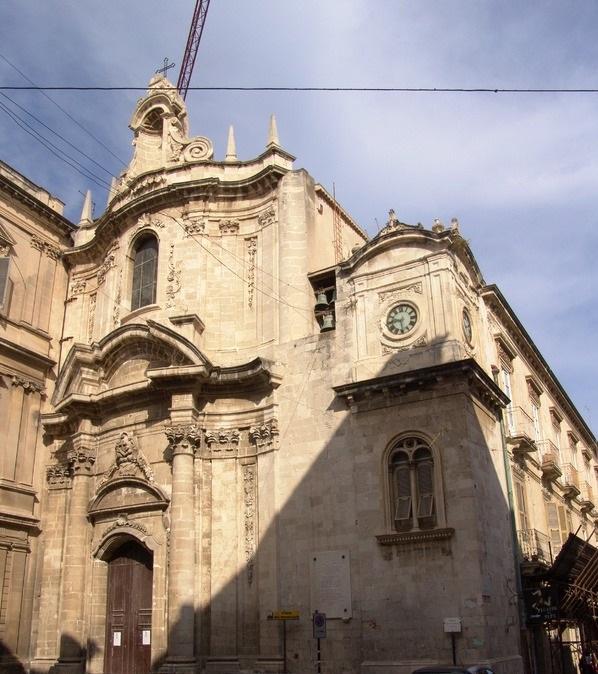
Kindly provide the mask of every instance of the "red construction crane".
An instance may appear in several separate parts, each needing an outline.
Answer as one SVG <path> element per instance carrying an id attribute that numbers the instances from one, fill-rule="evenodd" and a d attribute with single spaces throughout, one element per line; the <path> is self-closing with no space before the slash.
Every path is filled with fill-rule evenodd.
<path id="1" fill-rule="evenodd" d="M 210 0 L 196 0 L 195 8 L 183 58 L 177 83 L 177 90 L 184 100 L 187 94 L 198 50 L 199 44 L 201 39 L 210 2 Z"/>

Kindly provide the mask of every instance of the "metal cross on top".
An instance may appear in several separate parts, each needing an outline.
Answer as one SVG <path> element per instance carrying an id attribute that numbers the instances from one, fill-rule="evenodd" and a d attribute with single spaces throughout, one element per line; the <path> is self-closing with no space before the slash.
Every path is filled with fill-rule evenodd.
<path id="1" fill-rule="evenodd" d="M 156 70 L 156 73 L 162 73 L 166 78 L 167 72 L 167 71 L 175 66 L 175 63 L 169 63 L 168 61 L 168 57 L 165 57 L 163 63 L 163 67 L 159 69 Z"/>

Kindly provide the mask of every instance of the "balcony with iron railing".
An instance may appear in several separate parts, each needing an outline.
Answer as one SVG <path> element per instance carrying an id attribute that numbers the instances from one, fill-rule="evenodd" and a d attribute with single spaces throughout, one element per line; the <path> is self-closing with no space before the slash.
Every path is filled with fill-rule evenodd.
<path id="1" fill-rule="evenodd" d="M 592 511 L 595 506 L 594 494 L 592 487 L 588 482 L 582 481 L 580 487 L 580 491 L 579 500 L 582 511 L 588 512 Z"/>
<path id="2" fill-rule="evenodd" d="M 579 474 L 575 466 L 570 463 L 562 464 L 562 476 L 561 481 L 563 488 L 565 498 L 572 499 L 580 495 L 580 485 Z"/>
<path id="3" fill-rule="evenodd" d="M 549 537 L 536 529 L 517 530 L 519 549 L 520 563 L 533 564 L 540 564 L 546 566 L 551 566 L 553 559 L 552 551 Z"/>
<path id="4" fill-rule="evenodd" d="M 548 480 L 556 480 L 562 476 L 562 472 L 560 466 L 560 453 L 558 448 L 555 443 L 548 439 L 537 442 L 540 455 L 540 466 L 542 471 L 543 477 Z"/>
<path id="5" fill-rule="evenodd" d="M 506 438 L 508 444 L 512 446 L 513 452 L 519 454 L 528 454 L 536 451 L 537 449 L 535 442 L 536 435 L 533 420 L 522 407 L 516 406 L 508 406 L 504 413 Z"/>

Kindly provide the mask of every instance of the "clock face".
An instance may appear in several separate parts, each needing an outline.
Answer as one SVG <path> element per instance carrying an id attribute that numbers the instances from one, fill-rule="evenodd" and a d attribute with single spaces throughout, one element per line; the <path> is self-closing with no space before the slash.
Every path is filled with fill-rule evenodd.
<path id="1" fill-rule="evenodd" d="M 397 335 L 402 335 L 408 333 L 415 325 L 417 321 L 417 312 L 411 305 L 405 304 L 398 304 L 391 309 L 387 315 L 386 324 L 387 327 L 390 332 Z"/>
<path id="2" fill-rule="evenodd" d="M 472 325 L 470 316 L 467 310 L 465 308 L 462 315 L 462 324 L 463 332 L 465 336 L 467 341 L 471 343 L 472 339 Z"/>

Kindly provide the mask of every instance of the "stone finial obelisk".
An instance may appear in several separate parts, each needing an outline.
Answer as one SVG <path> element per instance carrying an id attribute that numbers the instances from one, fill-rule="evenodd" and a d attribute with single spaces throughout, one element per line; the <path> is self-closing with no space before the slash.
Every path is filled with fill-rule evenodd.
<path id="1" fill-rule="evenodd" d="M 280 145 L 275 115 L 273 113 L 270 118 L 268 137 L 267 148 L 276 147 L 280 147 Z"/>
<path id="2" fill-rule="evenodd" d="M 83 226 L 93 224 L 93 208 L 91 191 L 87 190 L 84 201 L 81 216 L 79 223 L 79 226 Z"/>
<path id="3" fill-rule="evenodd" d="M 236 150 L 236 144 L 235 140 L 234 129 L 232 125 L 229 128 L 227 142 L 227 148 L 225 158 L 225 162 L 234 162 L 238 161 Z"/>
<path id="4" fill-rule="evenodd" d="M 117 179 L 113 176 L 111 180 L 111 182 L 110 187 L 108 191 L 107 202 L 107 206 L 109 205 L 112 199 L 116 196 L 117 190 Z"/>

